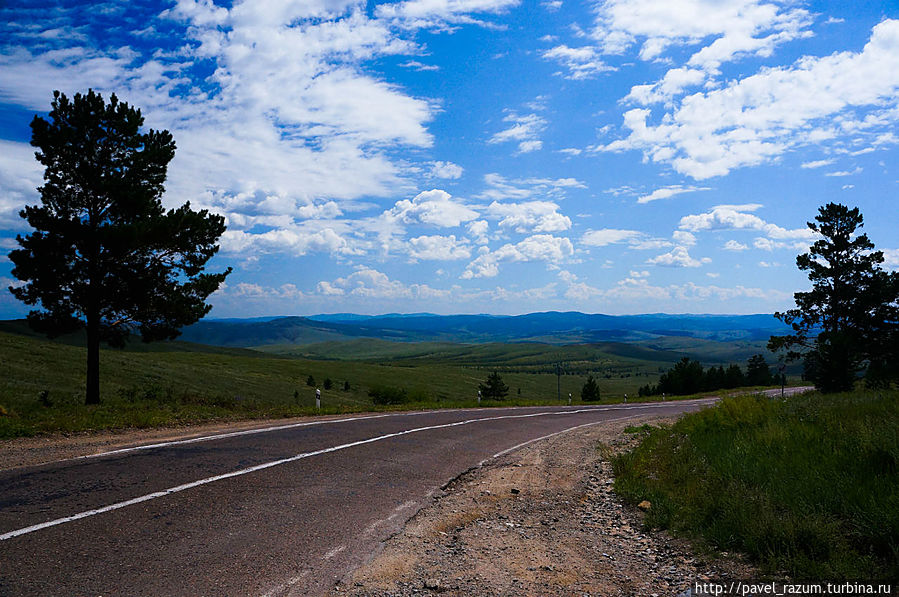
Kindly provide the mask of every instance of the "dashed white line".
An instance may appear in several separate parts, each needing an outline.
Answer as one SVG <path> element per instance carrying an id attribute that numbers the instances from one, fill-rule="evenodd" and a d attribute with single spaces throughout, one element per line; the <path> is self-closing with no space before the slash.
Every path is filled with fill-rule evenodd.
<path id="1" fill-rule="evenodd" d="M 184 445 L 242 436 L 273 432 L 304 427 L 348 422 L 389 417 L 398 417 L 419 416 L 427 414 L 457 412 L 461 410 L 480 412 L 493 410 L 489 408 L 478 408 L 476 409 L 449 409 L 438 411 L 422 411 L 358 416 L 336 419 L 309 421 L 229 432 L 205 436 L 140 445 L 91 454 L 50 462 L 43 464 L 53 464 L 67 461 L 89 459 L 180 445 Z M 617 406 L 593 407 L 582 408 L 579 412 L 590 410 L 604 411 L 626 408 L 636 408 L 625 404 Z M 506 407 L 506 411 L 542 407 Z M 694 401 L 679 401 L 684 404 Z"/>
<path id="2" fill-rule="evenodd" d="M 309 574 L 311 570 L 307 570 L 290 579 L 284 583 L 272 589 L 263 595 L 263 597 L 276 597 L 285 593 L 289 589 L 297 584 Z"/>
<path id="3" fill-rule="evenodd" d="M 561 416 L 612 410 L 644 410 L 670 406 L 670 403 L 656 403 L 637 406 L 594 408 L 585 408 L 557 411 L 542 412 L 518 415 L 504 415 L 471 419 L 443 424 L 420 427 L 383 435 L 301 454 L 206 478 L 109 505 L 0 534 L 0 542 L 44 529 L 116 510 L 140 503 L 163 497 L 215 482 L 240 476 L 316 456 L 335 452 L 396 437 L 424 431 L 454 427 L 479 422 L 547 416 Z M 680 404 L 702 402 L 708 400 L 681 401 Z"/>
<path id="4" fill-rule="evenodd" d="M 327 552 L 322 558 L 324 560 L 330 560 L 338 554 L 346 549 L 346 545 L 341 545 Z"/>

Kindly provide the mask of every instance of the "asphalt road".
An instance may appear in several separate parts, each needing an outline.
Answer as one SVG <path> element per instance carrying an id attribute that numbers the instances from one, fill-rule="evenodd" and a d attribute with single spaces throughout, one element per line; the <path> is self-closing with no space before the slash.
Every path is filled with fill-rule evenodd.
<path id="1" fill-rule="evenodd" d="M 651 413 L 674 414 L 701 408 L 711 400 L 601 406 L 483 409 L 359 416 L 215 436 L 0 472 L 0 595 L 299 595 L 323 593 L 376 549 L 379 543 L 400 528 L 441 486 L 470 468 L 523 443 L 579 426 Z"/>

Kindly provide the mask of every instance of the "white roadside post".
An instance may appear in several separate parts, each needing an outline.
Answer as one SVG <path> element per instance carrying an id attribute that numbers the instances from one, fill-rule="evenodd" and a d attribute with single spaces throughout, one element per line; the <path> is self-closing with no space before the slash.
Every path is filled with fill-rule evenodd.
<path id="1" fill-rule="evenodd" d="M 568 395 L 568 404 L 570 407 L 572 400 L 572 395 L 570 392 Z"/>
<path id="2" fill-rule="evenodd" d="M 477 401 L 479 406 L 481 403 L 481 399 L 482 395 L 481 390 L 478 390 Z"/>
<path id="3" fill-rule="evenodd" d="M 628 399 L 626 392 L 624 395 L 624 402 L 627 403 L 627 397 Z"/>
<path id="4" fill-rule="evenodd" d="M 321 407 L 321 390 L 317 388 L 315 391 L 316 401 L 316 409 L 320 409 Z"/>

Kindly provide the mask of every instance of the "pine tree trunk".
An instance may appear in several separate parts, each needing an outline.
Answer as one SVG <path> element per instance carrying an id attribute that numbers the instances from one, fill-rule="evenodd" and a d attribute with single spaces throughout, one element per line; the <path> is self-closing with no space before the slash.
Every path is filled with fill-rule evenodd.
<path id="1" fill-rule="evenodd" d="M 100 404 L 100 370 L 99 372 L 100 349 L 99 318 L 95 316 L 88 316 L 87 321 L 87 359 L 86 382 L 86 394 L 85 405 Z"/>

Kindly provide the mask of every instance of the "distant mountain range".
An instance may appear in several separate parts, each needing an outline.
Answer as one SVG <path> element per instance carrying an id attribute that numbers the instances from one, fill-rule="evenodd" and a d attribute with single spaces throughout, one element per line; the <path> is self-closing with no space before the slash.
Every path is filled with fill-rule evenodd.
<path id="1" fill-rule="evenodd" d="M 574 312 L 546 312 L 515 316 L 475 315 L 393 314 L 374 316 L 347 314 L 248 319 L 204 320 L 184 329 L 181 339 L 186 341 L 220 346 L 251 347 L 274 345 L 301 345 L 366 338 L 403 342 L 450 342 L 473 343 L 504 342 L 542 342 L 556 344 L 607 342 L 640 342 L 663 337 L 683 337 L 722 342 L 739 341 L 756 342 L 767 339 L 770 335 L 787 333 L 790 329 L 771 315 L 683 315 L 655 314 L 615 316 Z"/>

